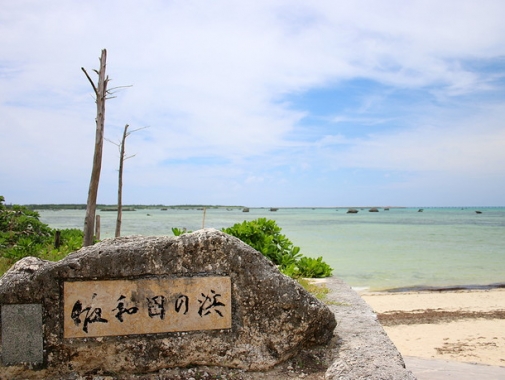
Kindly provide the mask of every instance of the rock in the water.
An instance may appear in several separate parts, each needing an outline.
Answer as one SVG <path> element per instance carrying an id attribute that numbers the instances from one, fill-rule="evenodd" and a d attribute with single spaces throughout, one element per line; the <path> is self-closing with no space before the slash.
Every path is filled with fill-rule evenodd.
<path id="1" fill-rule="evenodd" d="M 20 357 L 18 363 L 3 363 L 2 372 L 18 376 L 35 372 L 29 368 L 36 368 L 47 377 L 64 377 L 70 373 L 149 373 L 165 368 L 195 365 L 211 365 L 254 370 L 265 370 L 291 357 L 304 348 L 327 343 L 332 337 L 336 322 L 333 313 L 294 281 L 280 273 L 276 267 L 259 253 L 239 240 L 216 230 L 207 229 L 176 237 L 145 237 L 135 236 L 112 239 L 82 249 L 55 263 L 29 257 L 20 261 L 0 279 L 0 305 L 36 304 L 42 306 L 43 362 L 27 365 Z M 16 328 L 16 321 L 2 321 L 2 328 Z M 38 334 L 35 330 L 26 334 Z"/>

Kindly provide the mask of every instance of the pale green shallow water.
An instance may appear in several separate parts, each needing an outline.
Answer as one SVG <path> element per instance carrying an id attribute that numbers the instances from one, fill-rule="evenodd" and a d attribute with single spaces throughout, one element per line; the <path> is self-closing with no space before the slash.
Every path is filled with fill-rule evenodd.
<path id="1" fill-rule="evenodd" d="M 388 211 L 381 210 L 375 214 L 361 209 L 358 214 L 347 214 L 345 209 L 282 209 L 272 213 L 267 209 L 251 209 L 249 213 L 244 213 L 239 210 L 207 209 L 205 226 L 220 229 L 242 221 L 265 217 L 276 220 L 286 236 L 299 246 L 303 255 L 315 257 L 322 256 L 334 269 L 334 274 L 354 287 L 377 290 L 417 286 L 487 285 L 505 282 L 505 208 L 478 208 L 483 214 L 477 214 L 472 208 L 426 208 L 420 213 L 417 208 L 397 209 L 393 208 Z M 122 235 L 172 235 L 171 227 L 185 227 L 192 230 L 201 229 L 203 212 L 198 210 L 169 210 L 165 211 L 159 210 L 141 210 L 123 213 Z M 40 211 L 41 220 L 54 228 L 83 228 L 84 211 L 72 210 Z M 98 212 L 101 216 L 101 238 L 112 237 L 114 233 L 116 212 Z"/>

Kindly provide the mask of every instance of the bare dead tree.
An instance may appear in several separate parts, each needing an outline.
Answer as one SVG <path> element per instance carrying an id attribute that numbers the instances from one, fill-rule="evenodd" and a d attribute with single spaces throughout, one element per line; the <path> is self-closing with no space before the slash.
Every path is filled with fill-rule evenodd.
<path id="1" fill-rule="evenodd" d="M 107 53 L 105 48 L 101 51 L 100 64 L 100 68 L 98 71 L 94 70 L 98 76 L 98 82 L 96 86 L 84 68 L 81 68 L 89 81 L 94 91 L 97 110 L 96 119 L 96 126 L 95 145 L 93 163 L 88 195 L 86 212 L 84 224 L 84 233 L 83 246 L 88 246 L 93 244 L 95 216 L 96 212 L 96 204 L 101 168 L 104 131 L 105 109 L 105 102 L 107 98 L 107 85 L 109 80 L 105 73 L 106 71 L 106 59 Z"/>
<path id="2" fill-rule="evenodd" d="M 120 154 L 119 164 L 118 187 L 117 217 L 115 233 L 115 237 L 119 237 L 121 232 L 122 214 L 122 197 L 123 179 L 123 175 L 124 161 L 135 156 L 136 155 L 126 156 L 125 149 L 125 145 L 126 139 L 130 134 L 148 127 L 144 127 L 129 131 L 128 132 L 129 125 L 125 124 L 124 130 L 121 142 L 118 144 L 108 139 L 105 139 L 117 146 L 118 146 Z"/>

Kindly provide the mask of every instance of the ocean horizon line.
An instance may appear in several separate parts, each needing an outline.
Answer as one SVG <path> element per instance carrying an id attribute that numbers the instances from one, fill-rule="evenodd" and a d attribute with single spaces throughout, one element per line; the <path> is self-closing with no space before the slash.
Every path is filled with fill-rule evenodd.
<path id="1" fill-rule="evenodd" d="M 240 209 L 242 208 L 255 209 L 317 209 L 369 209 L 373 208 L 382 209 L 476 209 L 501 208 L 505 208 L 505 205 L 479 206 L 480 205 L 460 206 L 413 206 L 391 205 L 364 205 L 342 206 L 340 205 L 332 206 L 252 206 L 234 205 L 178 204 L 173 205 L 157 204 L 144 204 L 133 203 L 122 205 L 123 209 L 127 207 L 132 208 L 136 207 L 141 208 L 228 208 Z M 45 203 L 35 204 L 21 204 L 24 206 L 34 209 L 47 209 L 51 208 L 74 209 L 85 209 L 87 204 L 81 203 Z M 117 207 L 117 203 L 105 204 L 99 203 L 96 208 Z"/>

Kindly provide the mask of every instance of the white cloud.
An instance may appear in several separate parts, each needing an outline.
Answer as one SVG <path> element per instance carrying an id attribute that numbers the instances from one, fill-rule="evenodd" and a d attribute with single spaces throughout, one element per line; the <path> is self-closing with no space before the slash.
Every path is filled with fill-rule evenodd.
<path id="1" fill-rule="evenodd" d="M 427 171 L 446 173 L 475 175 L 494 174 L 501 174 L 505 165 L 505 129 L 502 121 L 505 116 L 502 108 L 488 108 L 485 113 L 475 116 L 469 120 L 464 118 L 454 118 L 454 115 L 448 115 L 443 119 L 438 119 L 438 125 L 422 124 L 415 128 L 391 132 L 373 134 L 364 138 L 357 138 L 351 141 L 345 141 L 345 147 L 339 150 L 338 146 L 343 144 L 342 140 L 338 135 L 334 139 L 326 136 L 322 141 L 331 142 L 338 145 L 326 151 L 327 157 L 336 165 L 342 167 L 355 167 L 402 171 L 408 172 Z M 423 121 L 428 124 L 429 116 Z"/>
<path id="2" fill-rule="evenodd" d="M 501 125 L 498 118 L 492 120 L 493 129 L 476 127 L 489 119 L 481 113 L 454 129 L 444 118 L 439 124 L 413 121 L 395 133 L 380 130 L 391 118 L 367 117 L 368 106 L 385 106 L 377 95 L 371 93 L 360 109 L 333 112 L 335 120 L 376 126 L 376 134 L 351 138 L 337 131 L 322 131 L 309 142 L 296 135 L 306 111 L 289 108 L 283 97 L 320 87 L 329 87 L 354 78 L 365 78 L 403 89 L 427 89 L 441 101 L 494 88 L 497 74 L 468 69 L 464 62 L 486 60 L 505 55 L 505 24 L 502 19 L 505 6 L 501 1 L 382 1 L 319 1 L 312 3 L 297 1 L 157 1 L 50 1 L 3 2 L 0 6 L 0 111 L 5 121 L 0 127 L 0 138 L 10 142 L 0 152 L 1 161 L 18 158 L 12 165 L 0 169 L 0 176 L 19 180 L 21 171 L 29 178 L 66 178 L 73 183 L 87 182 L 94 136 L 94 107 L 89 84 L 79 68 L 96 69 L 101 48 L 108 48 L 108 70 L 112 86 L 134 85 L 121 91 L 106 106 L 106 137 L 116 140 L 127 122 L 133 128 L 150 127 L 128 138 L 127 150 L 138 155 L 128 163 L 135 181 L 152 184 L 152 189 L 172 186 L 168 174 L 183 182 L 185 171 L 170 164 L 171 160 L 219 156 L 226 164 L 222 170 L 191 167 L 197 177 L 204 176 L 218 194 L 223 183 L 235 190 L 249 178 L 270 178 L 270 171 L 288 168 L 296 172 L 317 168 L 334 170 L 317 160 L 330 158 L 330 164 L 378 169 L 481 171 L 503 163 Z M 113 173 L 117 164 L 115 146 L 105 146 L 104 170 Z M 335 145 L 342 147 L 336 153 L 328 148 Z M 9 189 L 21 186 L 21 182 L 12 182 Z"/>

